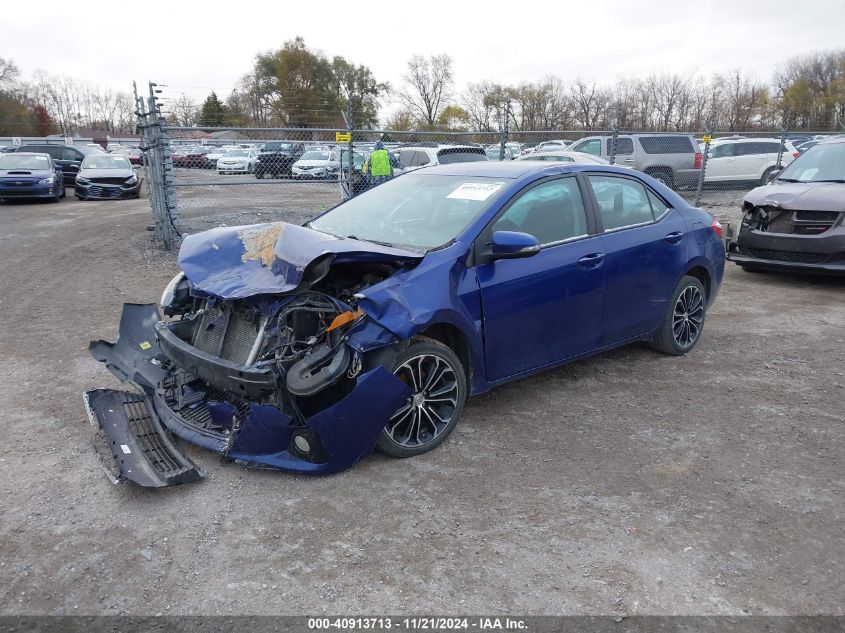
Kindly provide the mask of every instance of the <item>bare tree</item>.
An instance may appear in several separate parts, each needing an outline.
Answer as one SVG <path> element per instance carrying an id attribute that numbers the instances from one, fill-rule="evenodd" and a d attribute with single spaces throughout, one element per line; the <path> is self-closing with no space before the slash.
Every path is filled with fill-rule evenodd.
<path id="1" fill-rule="evenodd" d="M 576 120 L 585 130 L 594 130 L 600 118 L 605 111 L 608 98 L 607 94 L 598 87 L 595 82 L 588 84 L 579 78 L 569 88 L 570 96 L 574 108 Z"/>
<path id="2" fill-rule="evenodd" d="M 177 125 L 187 127 L 194 125 L 198 112 L 198 107 L 195 101 L 183 93 L 174 99 L 170 105 L 170 112 L 174 115 Z"/>
<path id="3" fill-rule="evenodd" d="M 464 109 L 469 115 L 471 125 L 475 130 L 485 132 L 494 130 L 495 109 L 493 96 L 500 94 L 504 91 L 502 86 L 489 80 L 478 83 L 470 83 L 460 98 Z"/>
<path id="4" fill-rule="evenodd" d="M 12 86 L 17 82 L 19 75 L 19 70 L 16 64 L 11 59 L 7 60 L 1 57 L 0 58 L 0 88 Z"/>
<path id="5" fill-rule="evenodd" d="M 441 111 L 452 97 L 453 74 L 452 69 L 453 60 L 447 53 L 433 55 L 428 58 L 421 55 L 413 55 L 408 62 L 408 74 L 404 76 L 405 82 L 405 88 L 397 92 L 400 103 L 422 123 L 431 127 L 435 126 Z"/>

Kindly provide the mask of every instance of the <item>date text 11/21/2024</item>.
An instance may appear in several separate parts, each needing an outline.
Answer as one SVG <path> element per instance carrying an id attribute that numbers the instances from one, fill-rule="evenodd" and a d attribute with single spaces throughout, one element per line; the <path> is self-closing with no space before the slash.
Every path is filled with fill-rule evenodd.
<path id="1" fill-rule="evenodd" d="M 307 625 L 309 630 L 389 630 L 393 629 L 414 631 L 423 630 L 435 631 L 446 630 L 476 630 L 489 631 L 526 630 L 527 626 L 525 620 L 512 618 L 488 617 L 469 618 L 465 617 L 439 617 L 431 616 L 427 617 L 394 618 L 388 617 L 367 617 L 309 618 Z"/>

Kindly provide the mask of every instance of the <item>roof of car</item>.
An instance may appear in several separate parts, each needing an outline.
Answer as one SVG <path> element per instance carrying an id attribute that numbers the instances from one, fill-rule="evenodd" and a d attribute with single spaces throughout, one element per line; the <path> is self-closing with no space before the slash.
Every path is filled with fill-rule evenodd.
<path id="1" fill-rule="evenodd" d="M 569 172 L 602 170 L 616 172 L 627 176 L 632 170 L 626 167 L 596 164 L 561 162 L 529 161 L 515 161 L 479 161 L 454 163 L 421 168 L 409 173 L 416 174 L 432 174 L 516 179 L 527 174 L 538 173 L 560 174 L 562 170 Z"/>
<path id="2" fill-rule="evenodd" d="M 845 136 L 836 136 L 819 141 L 818 145 L 819 144 L 845 143 Z"/>
<path id="3" fill-rule="evenodd" d="M 49 158 L 51 156 L 47 153 L 43 152 L 16 152 L 14 153 L 18 156 L 45 156 Z"/>

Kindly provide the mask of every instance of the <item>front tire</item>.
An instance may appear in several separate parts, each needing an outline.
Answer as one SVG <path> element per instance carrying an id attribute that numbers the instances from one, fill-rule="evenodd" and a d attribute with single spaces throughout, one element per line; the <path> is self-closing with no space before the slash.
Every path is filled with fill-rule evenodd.
<path id="1" fill-rule="evenodd" d="M 657 351 L 670 355 L 682 355 L 688 353 L 697 343 L 703 329 L 706 313 L 706 290 L 699 280 L 691 276 L 684 276 L 679 282 L 667 307 L 666 314 L 659 330 L 652 341 L 652 345 Z"/>
<path id="2" fill-rule="evenodd" d="M 411 388 L 412 394 L 408 399 L 393 415 L 383 430 L 377 442 L 378 449 L 391 457 L 403 458 L 418 455 L 429 451 L 440 445 L 454 429 L 463 411 L 467 393 L 467 384 L 465 371 L 458 357 L 451 349 L 439 342 L 428 338 L 418 338 L 397 357 L 393 366 L 393 373 Z"/>

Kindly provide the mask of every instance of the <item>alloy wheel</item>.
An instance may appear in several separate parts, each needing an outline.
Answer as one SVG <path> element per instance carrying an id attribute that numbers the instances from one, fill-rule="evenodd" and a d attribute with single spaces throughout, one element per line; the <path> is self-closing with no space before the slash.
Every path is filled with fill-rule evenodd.
<path id="1" fill-rule="evenodd" d="M 676 344 L 682 348 L 691 347 L 696 341 L 700 333 L 704 318 L 704 298 L 699 288 L 691 285 L 685 288 L 679 296 L 674 307 L 673 316 L 673 336 Z"/>
<path id="2" fill-rule="evenodd" d="M 399 408 L 390 419 L 385 428 L 388 437 L 397 445 L 408 448 L 417 448 L 433 442 L 448 426 L 457 410 L 459 391 L 459 387 L 455 371 L 443 358 L 430 354 L 421 354 L 407 360 L 394 370 L 394 375 L 407 384 L 413 392 L 404 405 Z"/>

